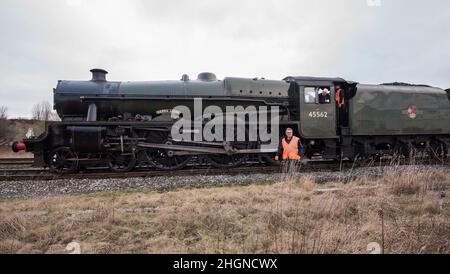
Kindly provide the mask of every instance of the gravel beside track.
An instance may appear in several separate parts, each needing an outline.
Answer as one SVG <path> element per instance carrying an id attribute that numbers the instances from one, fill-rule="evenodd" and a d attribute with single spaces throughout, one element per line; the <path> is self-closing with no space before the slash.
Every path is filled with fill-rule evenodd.
<path id="1" fill-rule="evenodd" d="M 300 181 L 308 177 L 312 177 L 316 183 L 322 183 L 331 181 L 344 182 L 348 182 L 361 177 L 374 177 L 383 175 L 384 171 L 388 170 L 392 167 L 365 167 L 342 171 L 323 172 L 323 171 L 288 174 L 284 173 L 267 173 L 255 172 L 246 174 L 232 175 L 203 175 L 181 176 L 133 177 L 123 178 L 93 179 L 71 179 L 8 181 L 0 181 L 0 199 L 23 198 L 42 197 L 49 196 L 73 194 L 83 194 L 119 190 L 150 190 L 162 192 L 183 188 L 193 188 L 208 187 L 246 185 L 257 183 L 262 184 L 274 183 L 293 178 Z M 418 165 L 416 166 L 397 166 L 393 168 L 397 171 L 429 171 L 434 170 L 439 171 L 443 170 L 447 172 L 450 171 L 450 167 L 446 166 L 432 166 Z"/>

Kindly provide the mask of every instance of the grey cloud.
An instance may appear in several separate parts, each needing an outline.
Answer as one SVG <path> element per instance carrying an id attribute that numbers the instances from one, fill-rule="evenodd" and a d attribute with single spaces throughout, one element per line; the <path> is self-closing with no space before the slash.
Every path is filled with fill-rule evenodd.
<path id="1" fill-rule="evenodd" d="M 366 0 L 316 0 L 312 1 L 286 0 L 247 0 L 235 1 L 215 0 L 143 1 L 95 0 L 43 0 L 39 1 L 3 0 L 0 4 L 0 32 L 2 39 L 0 46 L 0 77 L 3 87 L 0 91 L 0 105 L 7 105 L 12 116 L 29 116 L 32 105 L 44 99 L 51 101 L 53 88 L 58 79 L 89 79 L 89 68 L 100 67 L 110 70 L 109 79 L 124 80 L 178 79 L 184 72 L 193 76 L 202 71 L 213 71 L 219 76 L 258 76 L 276 79 L 289 75 L 308 75 L 341 76 L 355 81 L 375 83 L 393 81 L 423 82 L 449 88 L 449 28 L 450 20 L 447 14 L 450 4 L 444 0 L 425 1 L 381 0 L 381 7 L 369 7 Z"/>

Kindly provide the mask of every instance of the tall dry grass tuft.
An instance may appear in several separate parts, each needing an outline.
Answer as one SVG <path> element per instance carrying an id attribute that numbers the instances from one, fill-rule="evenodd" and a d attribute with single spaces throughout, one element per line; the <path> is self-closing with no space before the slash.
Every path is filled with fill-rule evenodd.
<path id="1" fill-rule="evenodd" d="M 413 195 L 415 194 L 422 195 L 427 192 L 428 186 L 427 188 L 429 174 L 409 172 L 386 171 L 380 181 L 381 184 L 387 188 L 390 193 L 397 195 Z"/>
<path id="2" fill-rule="evenodd" d="M 431 169 L 427 169 L 420 166 L 409 166 L 407 170 L 406 168 L 397 162 L 384 170 L 383 175 L 379 181 L 382 187 L 386 188 L 389 193 L 396 195 L 413 195 L 424 196 L 429 191 L 435 191 L 441 189 L 445 189 L 446 180 L 446 173 L 444 172 Z"/>
<path id="3" fill-rule="evenodd" d="M 281 177 L 281 181 L 286 182 L 294 182 L 298 179 L 298 174 L 301 168 L 301 163 L 298 161 L 293 161 L 289 160 L 287 161 L 282 161 L 281 166 L 281 172 L 282 176 Z"/>
<path id="4" fill-rule="evenodd" d="M 10 254 L 16 252 L 23 244 L 18 240 L 25 234 L 26 230 L 26 225 L 25 221 L 22 217 L 17 215 L 5 216 L 3 214 L 0 217 L 0 253 Z"/>
<path id="5" fill-rule="evenodd" d="M 10 216 L 1 216 L 0 219 L 0 240 L 6 239 L 9 238 L 17 238 L 21 236 L 25 231 L 25 222 L 24 218 L 18 215 L 14 215 Z"/>

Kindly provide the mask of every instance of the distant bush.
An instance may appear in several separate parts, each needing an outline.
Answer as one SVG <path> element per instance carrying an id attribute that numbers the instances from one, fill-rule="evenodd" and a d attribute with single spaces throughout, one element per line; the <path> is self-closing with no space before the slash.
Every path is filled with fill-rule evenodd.
<path id="1" fill-rule="evenodd" d="M 6 136 L 7 126 L 7 114 L 8 108 L 5 106 L 0 106 L 0 138 L 1 138 Z"/>
<path id="2" fill-rule="evenodd" d="M 8 108 L 5 106 L 0 106 L 0 138 L 5 137 L 7 128 L 7 114 Z"/>
<path id="3" fill-rule="evenodd" d="M 3 118 L 0 118 L 0 138 L 5 138 L 7 134 L 7 120 Z"/>

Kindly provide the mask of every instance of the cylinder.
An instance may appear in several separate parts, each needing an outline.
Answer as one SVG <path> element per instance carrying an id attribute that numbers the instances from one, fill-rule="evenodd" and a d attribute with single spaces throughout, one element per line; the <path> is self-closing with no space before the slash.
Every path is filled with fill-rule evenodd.
<path id="1" fill-rule="evenodd" d="M 103 142 L 106 131 L 106 127 L 79 126 L 71 126 L 66 128 L 70 139 L 70 144 L 73 151 L 77 153 L 95 153 L 102 152 L 104 149 Z"/>

